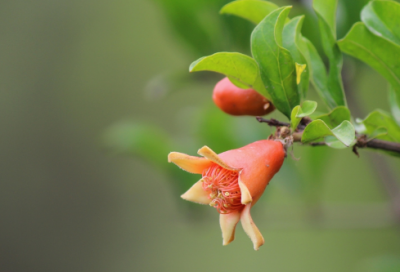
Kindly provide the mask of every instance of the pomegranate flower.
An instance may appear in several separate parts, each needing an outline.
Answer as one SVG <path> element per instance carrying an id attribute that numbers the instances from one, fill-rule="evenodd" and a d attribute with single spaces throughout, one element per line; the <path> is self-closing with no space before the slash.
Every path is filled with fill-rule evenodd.
<path id="1" fill-rule="evenodd" d="M 255 204 L 261 196 L 272 177 L 278 172 L 284 160 L 285 152 L 281 142 L 272 140 L 261 140 L 237 149 L 231 150 L 218 154 L 214 152 L 206 146 L 199 149 L 198 154 L 204 157 L 196 157 L 176 152 L 171 152 L 168 157 L 168 161 L 174 163 L 182 169 L 195 174 L 202 174 L 202 178 L 196 183 L 185 193 L 181 197 L 186 200 L 198 203 L 213 206 L 220 214 L 220 226 L 222 231 L 223 245 L 227 245 L 234 240 L 235 228 L 240 219 L 243 228 L 252 241 L 256 251 L 260 246 L 264 244 L 264 238 L 254 223 L 250 214 L 250 210 Z"/>

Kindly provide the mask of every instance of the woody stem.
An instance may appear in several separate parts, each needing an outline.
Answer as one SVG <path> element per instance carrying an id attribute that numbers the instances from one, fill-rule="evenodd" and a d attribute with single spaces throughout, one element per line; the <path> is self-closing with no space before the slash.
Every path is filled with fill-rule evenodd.
<path id="1" fill-rule="evenodd" d="M 376 139 L 368 140 L 367 139 L 366 135 L 357 135 L 357 141 L 353 148 L 353 152 L 358 155 L 357 148 L 368 148 L 388 151 L 400 154 L 400 143 L 391 142 L 383 140 Z M 302 134 L 306 126 L 310 123 L 310 119 L 305 119 L 297 126 L 296 132 L 292 134 L 294 142 L 301 142 Z M 275 119 L 265 119 L 260 117 L 256 117 L 257 121 L 261 123 L 266 123 L 270 126 L 281 127 L 289 127 L 290 125 L 289 123 L 281 122 Z M 312 146 L 323 146 L 327 144 L 324 142 L 317 142 L 309 144 Z"/>

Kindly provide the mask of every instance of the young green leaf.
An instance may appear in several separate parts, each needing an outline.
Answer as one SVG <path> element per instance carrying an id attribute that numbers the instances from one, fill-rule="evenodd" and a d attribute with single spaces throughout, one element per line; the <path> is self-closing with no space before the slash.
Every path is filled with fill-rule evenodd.
<path id="1" fill-rule="evenodd" d="M 380 128 L 384 128 L 387 130 L 387 134 L 378 136 L 376 138 L 389 141 L 396 142 L 400 142 L 400 128 L 389 114 L 381 110 L 376 110 L 368 115 L 364 120 L 357 120 L 357 122 L 362 123 L 365 127 L 365 133 L 368 135 L 372 135 L 376 130 Z"/>
<path id="2" fill-rule="evenodd" d="M 345 120 L 350 121 L 351 117 L 351 116 L 350 112 L 348 108 L 343 106 L 339 106 L 341 107 L 337 107 L 330 112 L 326 114 L 318 116 L 314 119 L 319 119 L 323 121 L 331 128 L 337 127 L 339 125 Z"/>
<path id="3" fill-rule="evenodd" d="M 230 14 L 238 16 L 248 20 L 256 24 L 260 23 L 268 14 L 275 10 L 279 8 L 276 4 L 267 1 L 257 0 L 237 0 L 239 1 L 234 1 L 223 6 L 219 13 L 224 14 Z"/>
<path id="4" fill-rule="evenodd" d="M 333 136 L 328 136 L 324 138 L 324 140 L 325 144 L 330 147 L 336 149 L 343 149 L 347 148 L 355 143 L 355 141 L 353 141 L 348 147 L 335 137 Z"/>
<path id="5" fill-rule="evenodd" d="M 391 109 L 391 114 L 392 112 L 393 117 L 399 126 L 400 126 L 400 94 L 396 94 L 395 90 L 390 85 L 389 92 L 389 101 Z"/>
<path id="6" fill-rule="evenodd" d="M 323 49 L 329 60 L 329 73 L 328 73 L 326 89 L 330 92 L 330 97 L 333 99 L 335 106 L 345 106 L 346 104 L 341 75 L 342 63 L 342 55 L 336 42 L 336 31 L 335 20 L 336 16 L 337 0 L 313 0 L 313 7 L 317 15 L 318 19 L 322 45 Z"/>
<path id="7" fill-rule="evenodd" d="M 304 48 L 304 45 L 301 45 L 303 42 L 301 34 L 301 28 L 304 20 L 304 16 L 299 16 L 290 20 L 284 27 L 282 35 L 282 41 L 283 47 L 287 49 L 290 53 L 295 63 L 296 71 L 296 82 L 298 86 L 298 90 L 302 98 L 305 98 L 308 90 L 309 82 L 309 73 L 308 64 L 305 57 L 301 51 L 301 48 Z"/>
<path id="8" fill-rule="evenodd" d="M 383 38 L 373 35 L 366 27 L 363 23 L 359 22 L 359 23 L 354 24 L 350 31 L 342 40 L 338 41 L 339 46 L 343 52 L 363 61 L 373 68 L 389 81 L 396 93 L 396 95 L 400 95 L 400 69 L 399 60 L 396 56 L 400 56 L 400 46 L 397 45 Z"/>
<path id="9" fill-rule="evenodd" d="M 297 127 L 301 120 L 301 118 L 296 118 L 297 114 L 301 111 L 301 108 L 299 104 L 298 106 L 294 107 L 291 113 L 291 117 L 290 120 L 291 120 L 290 122 L 292 131 L 294 131 Z"/>
<path id="10" fill-rule="evenodd" d="M 223 52 L 200 58 L 191 64 L 189 70 L 190 72 L 203 71 L 211 71 L 221 73 L 227 76 L 231 81 L 234 84 L 241 88 L 250 88 L 255 90 L 269 99 L 270 97 L 265 88 L 260 75 L 259 67 L 255 60 L 248 56 L 243 54 L 237 53 Z"/>
<path id="11" fill-rule="evenodd" d="M 311 115 L 316 110 L 317 106 L 317 102 L 313 101 L 304 101 L 301 106 L 301 108 L 296 117 L 301 118 Z"/>
<path id="12" fill-rule="evenodd" d="M 316 110 L 317 106 L 317 102 L 313 101 L 304 101 L 301 106 L 297 106 L 292 110 L 291 117 L 291 127 L 293 131 L 296 129 L 302 118 L 310 115 Z"/>
<path id="13" fill-rule="evenodd" d="M 395 43 L 400 45 L 400 26 L 399 22 L 400 14 L 400 4 L 394 1 L 370 1 L 363 9 L 361 13 L 361 19 L 365 24 L 369 30 L 377 36 L 382 37 Z"/>
<path id="14" fill-rule="evenodd" d="M 345 145 L 350 147 L 355 138 L 355 130 L 353 125 L 348 121 L 344 121 L 338 126 L 331 130 L 325 123 L 324 121 L 320 120 L 316 120 L 308 124 L 303 133 L 301 141 L 304 143 L 308 143 L 328 136 L 333 136 Z"/>
<path id="15" fill-rule="evenodd" d="M 282 33 L 284 24 L 291 7 L 283 7 L 272 12 L 266 17 L 261 22 L 254 30 L 251 37 L 251 47 L 253 56 L 259 65 L 262 80 L 274 106 L 290 119 L 291 112 L 294 107 L 300 104 L 300 95 L 297 88 L 296 79 L 295 64 L 289 51 L 282 47 Z"/>

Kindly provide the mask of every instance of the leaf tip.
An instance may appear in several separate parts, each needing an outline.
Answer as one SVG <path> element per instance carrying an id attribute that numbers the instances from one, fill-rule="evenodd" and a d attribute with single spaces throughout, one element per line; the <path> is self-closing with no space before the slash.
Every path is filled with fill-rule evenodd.
<path id="1" fill-rule="evenodd" d="M 193 72 L 196 71 L 195 68 L 199 62 L 203 59 L 205 58 L 203 57 L 191 63 L 189 67 L 189 72 Z"/>
<path id="2" fill-rule="evenodd" d="M 281 8 L 281 14 L 285 14 L 287 17 L 287 15 L 291 10 L 293 7 L 294 6 L 289 5 L 291 6 L 285 6 Z"/>
<path id="3" fill-rule="evenodd" d="M 229 4 L 229 3 L 225 5 L 219 10 L 219 14 L 226 14 L 226 8 Z"/>

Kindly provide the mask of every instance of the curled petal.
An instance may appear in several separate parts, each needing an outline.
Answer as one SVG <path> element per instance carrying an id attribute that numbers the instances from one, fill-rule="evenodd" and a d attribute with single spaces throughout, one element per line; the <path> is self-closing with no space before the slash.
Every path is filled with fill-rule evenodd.
<path id="1" fill-rule="evenodd" d="M 203 190 L 202 183 L 201 179 L 200 181 L 196 182 L 187 192 L 180 196 L 184 199 L 193 202 L 206 205 L 210 204 L 211 200 L 208 198 L 208 194 L 207 192 Z"/>
<path id="2" fill-rule="evenodd" d="M 239 179 L 238 183 L 240 188 L 241 194 L 241 203 L 244 205 L 246 205 L 252 202 L 252 197 L 250 192 L 246 185 L 241 181 L 240 177 L 239 175 Z"/>
<path id="3" fill-rule="evenodd" d="M 247 204 L 249 205 L 246 205 L 241 214 L 241 223 L 243 228 L 248 236 L 249 236 L 253 243 L 254 249 L 257 250 L 264 244 L 264 239 L 262 235 L 253 221 L 250 214 L 251 204 Z"/>
<path id="4" fill-rule="evenodd" d="M 223 245 L 227 245 L 234 240 L 235 230 L 236 226 L 240 219 L 240 211 L 236 211 L 226 214 L 220 214 L 220 225 L 222 232 L 223 241 Z"/>
<path id="5" fill-rule="evenodd" d="M 168 162 L 172 162 L 182 169 L 191 173 L 198 174 L 202 174 L 203 170 L 211 166 L 212 162 L 209 160 L 205 158 L 190 156 L 186 154 L 177 152 L 171 152 L 168 156 Z"/>
<path id="6" fill-rule="evenodd" d="M 203 156 L 209 160 L 217 164 L 226 169 L 234 171 L 238 171 L 240 169 L 233 168 L 229 166 L 212 150 L 208 147 L 206 146 L 204 146 L 198 150 L 198 154 Z"/>

